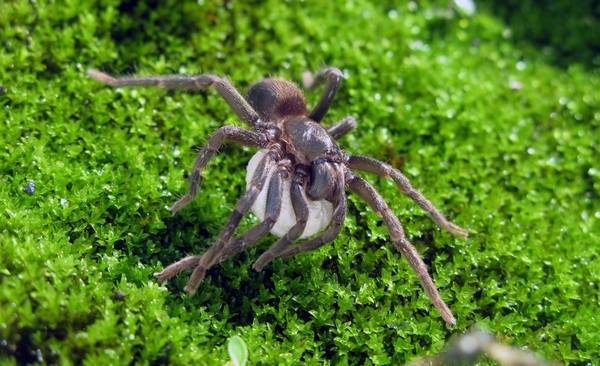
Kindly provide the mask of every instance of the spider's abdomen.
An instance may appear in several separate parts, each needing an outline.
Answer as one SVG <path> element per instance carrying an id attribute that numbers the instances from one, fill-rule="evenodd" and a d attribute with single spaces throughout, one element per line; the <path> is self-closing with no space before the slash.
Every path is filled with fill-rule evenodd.
<path id="1" fill-rule="evenodd" d="M 248 101 L 264 121 L 272 121 L 280 119 L 286 116 L 302 115 L 306 114 L 306 105 L 304 97 L 301 91 L 292 83 L 286 80 L 267 78 L 253 85 L 248 92 Z"/>
<path id="2" fill-rule="evenodd" d="M 333 207 L 331 203 L 325 200 L 314 201 L 309 198 L 308 203 L 309 213 L 307 223 L 305 229 L 300 238 L 305 238 L 313 235 L 323 230 L 328 226 L 332 219 Z M 279 237 L 284 236 L 292 227 L 296 222 L 296 218 L 291 201 L 290 192 L 291 176 L 283 182 L 283 190 L 280 214 L 275 224 L 271 230 L 271 233 Z M 251 209 L 254 214 L 258 217 L 260 221 L 264 221 L 265 215 L 269 178 L 275 171 L 276 165 L 267 170 L 267 180 Z M 246 184 L 248 189 L 249 184 L 259 162 L 266 152 L 262 150 L 256 153 L 249 162 L 247 167 Z"/>
<path id="3" fill-rule="evenodd" d="M 306 117 L 293 117 L 286 121 L 285 126 L 285 133 L 292 151 L 299 161 L 305 164 L 309 164 L 316 159 L 324 157 L 332 153 L 337 150 L 337 146 L 333 140 L 322 126 Z"/>

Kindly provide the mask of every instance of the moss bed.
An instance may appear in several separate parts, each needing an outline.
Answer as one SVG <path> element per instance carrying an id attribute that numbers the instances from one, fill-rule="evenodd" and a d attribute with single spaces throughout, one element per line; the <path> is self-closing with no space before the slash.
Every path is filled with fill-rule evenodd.
<path id="1" fill-rule="evenodd" d="M 0 3 L 0 356 L 2 363 L 121 364 L 223 364 L 227 361 L 226 339 L 237 334 L 249 345 L 249 364 L 357 364 L 394 365 L 439 351 L 452 335 L 481 324 L 504 342 L 536 351 L 545 358 L 567 364 L 592 364 L 600 359 L 600 147 L 600 75 L 596 39 L 588 34 L 600 34 L 596 18 L 555 17 L 558 28 L 563 20 L 584 22 L 582 42 L 554 41 L 555 36 L 528 41 L 526 31 L 509 29 L 510 6 L 497 15 L 494 5 L 481 4 L 472 17 L 446 2 L 235 2 L 221 1 L 99 2 L 14 0 Z M 187 189 L 186 179 L 198 148 L 217 127 L 227 124 L 243 126 L 214 92 L 191 94 L 150 89 L 113 90 L 85 77 L 90 67 L 116 74 L 214 73 L 227 76 L 242 90 L 263 77 L 274 75 L 299 82 L 303 71 L 333 64 L 348 75 L 324 123 L 329 124 L 351 114 L 358 119 L 358 128 L 340 142 L 345 150 L 385 160 L 399 168 L 451 219 L 472 232 L 465 242 L 438 230 L 428 216 L 398 192 L 393 183 L 365 175 L 386 198 L 427 263 L 440 292 L 459 320 L 455 329 L 447 329 L 404 259 L 395 251 L 380 220 L 356 197 L 351 195 L 345 227 L 337 240 L 317 251 L 287 260 L 278 260 L 258 274 L 250 266 L 273 238 L 212 270 L 194 298 L 184 295 L 185 274 L 163 288 L 151 274 L 188 253 L 202 253 L 212 242 L 244 188 L 245 166 L 253 151 L 226 146 L 208 168 L 199 198 L 175 217 L 166 208 Z M 560 55 L 550 49 L 569 53 L 568 62 L 555 62 Z M 531 21 L 547 21 L 542 8 Z M 257 222 L 250 216 L 243 221 L 242 230 Z"/>

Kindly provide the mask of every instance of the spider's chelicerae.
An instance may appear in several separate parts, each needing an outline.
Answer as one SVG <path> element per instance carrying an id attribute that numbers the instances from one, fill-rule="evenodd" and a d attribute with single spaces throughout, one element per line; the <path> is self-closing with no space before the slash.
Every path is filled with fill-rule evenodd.
<path id="1" fill-rule="evenodd" d="M 318 248 L 334 239 L 339 233 L 344 221 L 347 205 L 346 190 L 356 194 L 367 202 L 386 224 L 394 245 L 408 261 L 429 297 L 448 325 L 455 325 L 455 318 L 440 296 L 420 256 L 406 237 L 400 222 L 377 191 L 366 181 L 356 175 L 354 171 L 364 171 L 393 179 L 400 191 L 416 202 L 442 228 L 453 234 L 466 237 L 467 231 L 450 222 L 418 191 L 412 187 L 409 181 L 401 172 L 382 162 L 368 157 L 349 155 L 340 149 L 336 141 L 356 126 L 355 118 L 347 117 L 327 129 L 320 124 L 326 113 L 344 76 L 337 68 L 325 68 L 315 75 L 308 73 L 304 74 L 304 85 L 311 90 L 324 82 L 326 88 L 317 105 L 309 112 L 302 92 L 290 81 L 268 78 L 251 86 L 246 99 L 225 79 L 213 75 L 181 76 L 116 77 L 94 70 L 88 72 L 91 78 L 114 87 L 139 86 L 156 86 L 166 89 L 202 90 L 214 87 L 239 117 L 250 126 L 251 130 L 230 126 L 221 127 L 208 139 L 208 143 L 200 151 L 193 167 L 188 192 L 170 208 L 175 213 L 190 203 L 197 194 L 205 166 L 224 143 L 231 143 L 260 149 L 252 158 L 247 167 L 247 189 L 238 202 L 227 223 L 212 246 L 202 256 L 189 256 L 169 266 L 154 276 L 163 283 L 182 271 L 194 268 L 185 290 L 191 294 L 195 293 L 209 268 L 258 243 L 260 239 L 270 232 L 279 237 L 278 241 L 260 256 L 253 266 L 258 272 L 277 257 L 288 257 Z M 233 237 L 240 220 L 250 211 L 254 212 L 261 222 L 239 237 Z M 297 239 L 311 237 L 296 244 Z"/>

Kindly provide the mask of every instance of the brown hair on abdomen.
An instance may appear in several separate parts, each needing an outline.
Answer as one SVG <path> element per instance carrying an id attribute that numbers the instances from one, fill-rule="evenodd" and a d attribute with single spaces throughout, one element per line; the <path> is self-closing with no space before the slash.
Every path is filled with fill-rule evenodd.
<path id="1" fill-rule="evenodd" d="M 253 85 L 248 92 L 248 101 L 261 117 L 268 120 L 273 119 L 277 119 L 285 116 L 298 115 L 304 115 L 307 113 L 305 100 L 303 94 L 295 84 L 285 80 L 268 78 L 261 81 Z"/>

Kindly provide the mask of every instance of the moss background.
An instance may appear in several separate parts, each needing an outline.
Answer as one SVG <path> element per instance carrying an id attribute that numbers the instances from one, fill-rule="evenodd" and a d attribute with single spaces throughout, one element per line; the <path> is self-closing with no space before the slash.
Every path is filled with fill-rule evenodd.
<path id="1" fill-rule="evenodd" d="M 598 5 L 591 1 L 547 9 L 532 2 L 482 3 L 472 18 L 445 2 L 295 2 L 151 1 L 57 2 L 19 0 L 0 3 L 0 357 L 8 364 L 37 362 L 86 364 L 223 364 L 227 358 L 225 340 L 238 333 L 248 343 L 251 364 L 395 364 L 439 351 L 452 334 L 481 323 L 506 343 L 527 347 L 546 357 L 567 364 L 593 364 L 600 359 L 599 255 L 600 236 L 600 84 L 598 48 Z M 424 257 L 443 296 L 459 320 L 456 329 L 447 330 L 406 263 L 388 241 L 385 228 L 364 203 L 352 196 L 344 230 L 335 242 L 313 253 L 274 263 L 258 275 L 249 267 L 273 239 L 211 270 L 196 297 L 183 295 L 186 274 L 164 287 L 159 286 L 150 274 L 188 253 L 201 253 L 211 244 L 243 189 L 246 163 L 253 152 L 228 146 L 209 166 L 199 199 L 173 218 L 166 209 L 187 187 L 185 178 L 194 160 L 194 152 L 216 128 L 225 124 L 241 125 L 215 92 L 194 95 L 150 89 L 113 90 L 86 78 L 85 71 L 91 67 L 117 74 L 215 73 L 228 76 L 241 90 L 268 74 L 298 81 L 303 70 L 316 70 L 325 65 L 336 65 L 348 74 L 325 124 L 353 114 L 360 126 L 340 143 L 348 152 L 384 159 L 400 169 L 451 219 L 473 232 L 466 242 L 439 231 L 423 212 L 398 192 L 392 183 L 368 176 L 389 202 Z M 29 181 L 35 181 L 35 195 L 23 192 Z M 243 229 L 256 221 L 248 217 Z"/>

